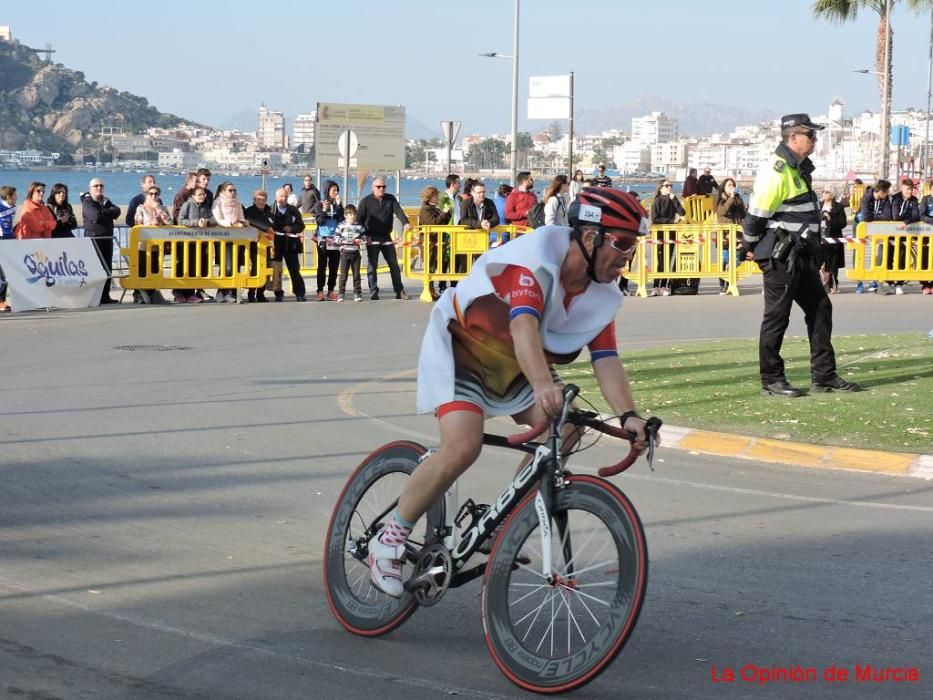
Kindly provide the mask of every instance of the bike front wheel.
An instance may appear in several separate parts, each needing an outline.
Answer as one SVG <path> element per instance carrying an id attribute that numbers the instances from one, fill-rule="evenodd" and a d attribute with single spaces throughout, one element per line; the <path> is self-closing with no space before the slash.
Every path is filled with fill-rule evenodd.
<path id="1" fill-rule="evenodd" d="M 581 686 L 598 676 L 618 654 L 637 623 L 647 584 L 648 555 L 644 531 L 636 510 L 622 492 L 603 479 L 583 475 L 569 477 L 567 486 L 554 492 L 550 546 L 552 554 L 551 581 L 542 573 L 542 536 L 535 504 L 536 491 L 528 495 L 510 516 L 495 544 L 486 568 L 482 600 L 482 612 L 487 645 L 498 667 L 514 683 L 527 690 L 540 693 L 566 692 Z"/>
<path id="2" fill-rule="evenodd" d="M 364 535 L 368 528 L 374 535 L 391 514 L 390 505 L 397 499 L 409 477 L 427 450 L 415 442 L 399 441 L 382 446 L 369 455 L 350 476 L 335 506 L 325 542 L 324 585 L 329 605 L 336 619 L 349 631 L 364 636 L 376 636 L 388 633 L 400 625 L 414 613 L 417 603 L 412 595 L 406 592 L 400 599 L 389 596 L 371 584 L 367 557 L 369 541 Z M 440 500 L 415 524 L 410 541 L 415 548 L 435 541 L 444 525 L 444 502 Z M 411 567 L 407 563 L 403 565 L 403 580 L 410 574 Z M 377 517 L 388 510 L 387 514 L 377 522 Z"/>

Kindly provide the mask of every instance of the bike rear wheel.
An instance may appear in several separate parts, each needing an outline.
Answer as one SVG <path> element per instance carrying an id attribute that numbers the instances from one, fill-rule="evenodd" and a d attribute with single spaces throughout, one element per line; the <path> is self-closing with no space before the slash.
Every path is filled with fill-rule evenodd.
<path id="1" fill-rule="evenodd" d="M 635 627 L 643 602 L 647 582 L 648 554 L 643 528 L 635 509 L 622 492 L 603 479 L 587 476 L 570 476 L 566 487 L 554 493 L 551 534 L 552 568 L 556 580 L 549 582 L 542 574 L 542 543 L 534 492 L 524 499 L 507 521 L 491 553 L 484 579 L 482 610 L 487 645 L 498 667 L 511 681 L 527 690 L 542 693 L 565 692 L 579 687 L 598 676 L 617 655 Z M 527 557 L 531 561 L 525 565 L 520 557 Z"/>
<path id="2" fill-rule="evenodd" d="M 397 599 L 387 595 L 371 584 L 367 556 L 354 556 L 350 549 L 358 546 L 366 528 L 397 499 L 409 477 L 427 449 L 415 442 L 399 441 L 382 446 L 369 455 L 353 472 L 336 503 L 325 542 L 324 585 L 329 605 L 338 622 L 349 631 L 364 636 L 376 636 L 388 633 L 399 626 L 414 613 L 417 604 L 410 592 Z M 444 503 L 441 499 L 413 526 L 411 542 L 418 548 L 426 542 L 432 542 L 444 524 Z M 403 563 L 402 574 L 404 580 L 411 572 L 411 565 Z M 388 514 L 380 521 L 386 522 Z"/>

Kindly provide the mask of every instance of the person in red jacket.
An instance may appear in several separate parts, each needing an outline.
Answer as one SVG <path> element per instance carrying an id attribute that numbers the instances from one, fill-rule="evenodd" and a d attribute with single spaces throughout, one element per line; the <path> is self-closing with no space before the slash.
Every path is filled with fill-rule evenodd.
<path id="1" fill-rule="evenodd" d="M 524 171 L 518 173 L 516 177 L 518 185 L 507 197 L 505 205 L 506 222 L 519 226 L 528 226 L 528 216 L 531 209 L 537 202 L 537 198 L 532 189 L 534 182 L 530 172 Z"/>
<path id="2" fill-rule="evenodd" d="M 45 183 L 33 182 L 27 192 L 27 198 L 24 204 L 21 218 L 15 229 L 15 238 L 22 239 L 51 238 L 51 234 L 57 223 L 55 217 L 44 203 Z"/>

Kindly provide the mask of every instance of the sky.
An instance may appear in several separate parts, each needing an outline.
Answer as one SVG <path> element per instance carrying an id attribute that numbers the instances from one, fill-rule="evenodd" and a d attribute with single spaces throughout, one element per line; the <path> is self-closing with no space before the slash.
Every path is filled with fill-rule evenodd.
<path id="1" fill-rule="evenodd" d="M 320 0 L 263 5 L 237 0 L 175 4 L 98 1 L 94 3 L 54 2 L 40 13 L 27 2 L 5 2 L 0 18 L 24 44 L 40 48 L 51 42 L 57 62 L 85 73 L 87 79 L 146 97 L 158 109 L 217 127 L 241 112 L 254 112 L 261 102 L 291 118 L 321 102 L 405 105 L 407 113 L 440 134 L 439 120 L 463 121 L 462 133 L 508 133 L 511 119 L 512 62 L 478 57 L 483 52 L 512 53 L 514 0 L 472 0 L 468 2 Z M 864 10 L 855 22 L 839 26 L 811 18 L 811 0 L 742 0 L 735 2 L 596 0 L 521 0 L 519 58 L 520 129 L 542 130 L 548 123 L 525 119 L 529 76 L 575 73 L 575 109 L 602 110 L 648 94 L 683 103 L 705 102 L 774 111 L 775 116 L 792 112 L 823 113 L 834 97 L 844 100 L 847 114 L 880 109 L 875 77 L 851 71 L 872 66 L 877 14 Z M 894 108 L 926 107 L 930 17 L 914 15 L 900 3 L 894 9 Z"/>

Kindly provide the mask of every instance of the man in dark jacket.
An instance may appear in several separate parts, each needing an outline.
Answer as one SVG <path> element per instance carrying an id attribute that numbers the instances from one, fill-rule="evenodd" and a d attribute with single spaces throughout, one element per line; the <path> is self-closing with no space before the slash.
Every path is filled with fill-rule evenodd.
<path id="1" fill-rule="evenodd" d="M 274 221 L 271 208 L 267 202 L 267 191 L 260 189 L 253 193 L 253 204 L 244 210 L 244 216 L 248 225 L 262 232 L 267 233 L 274 230 Z M 248 301 L 264 303 L 268 300 L 264 297 L 265 283 L 257 288 L 248 290 Z M 253 243 L 250 247 L 252 254 Z M 257 242 L 257 255 L 259 250 Z"/>
<path id="2" fill-rule="evenodd" d="M 274 271 L 273 284 L 276 301 L 282 301 L 284 296 L 281 280 L 282 263 L 287 267 L 296 301 L 305 302 L 305 284 L 300 271 L 300 255 L 303 251 L 303 243 L 300 235 L 305 228 L 301 213 L 298 208 L 287 203 L 288 193 L 285 188 L 279 188 L 275 194 L 275 205 L 272 209 L 272 226 L 275 236 L 273 263 Z"/>
<path id="3" fill-rule="evenodd" d="M 309 214 L 313 213 L 316 205 L 321 199 L 321 193 L 313 183 L 312 175 L 306 173 L 303 178 L 303 188 L 299 194 L 299 209 L 304 214 Z"/>
<path id="4" fill-rule="evenodd" d="M 393 218 L 397 217 L 403 225 L 403 232 L 408 232 L 411 228 L 408 218 L 393 195 L 386 193 L 385 179 L 377 176 L 372 183 L 372 193 L 361 200 L 358 207 L 357 223 L 364 227 L 368 239 L 367 248 L 367 278 L 372 300 L 379 300 L 379 295 L 377 275 L 378 260 L 380 251 L 389 267 L 394 290 L 398 299 L 410 299 L 404 290 L 394 242 L 392 238 L 393 226 Z"/>
<path id="5" fill-rule="evenodd" d="M 907 225 L 921 221 L 921 216 L 917 199 L 913 194 L 914 182 L 909 178 L 904 178 L 900 184 L 899 191 L 890 198 L 892 219 L 901 223 L 900 227 L 905 229 Z M 889 238 L 888 247 L 888 259 L 887 266 L 888 270 L 894 270 L 896 259 L 898 268 L 905 269 L 907 249 L 905 239 L 898 242 Z M 904 280 L 898 281 L 889 281 L 887 294 L 903 295 Z"/>
<path id="6" fill-rule="evenodd" d="M 105 282 L 100 304 L 114 304 L 118 302 L 110 297 L 111 280 L 109 275 L 112 271 L 114 221 L 120 216 L 121 210 L 110 201 L 104 194 L 104 184 L 100 178 L 93 178 L 89 185 L 90 192 L 82 196 L 82 208 L 85 237 L 91 238 L 108 273 L 108 278 Z"/>
<path id="7" fill-rule="evenodd" d="M 711 174 L 711 168 L 706 168 L 703 175 L 699 177 L 697 182 L 698 190 L 698 194 L 703 195 L 710 195 L 718 188 L 718 184 L 715 179 Z"/>
<path id="8" fill-rule="evenodd" d="M 475 181 L 471 189 L 471 198 L 462 202 L 460 214 L 460 225 L 472 228 L 481 228 L 488 232 L 500 224 L 497 210 L 493 201 L 485 198 L 485 186 L 483 182 Z"/>
<path id="9" fill-rule="evenodd" d="M 861 201 L 856 223 L 878 221 L 893 221 L 891 206 L 890 193 L 891 182 L 880 178 L 873 187 L 867 187 Z M 867 289 L 868 292 L 874 293 L 878 291 L 879 286 L 877 281 L 872 281 Z M 863 284 L 860 280 L 856 287 L 856 294 L 862 294 L 865 290 Z"/>
<path id="10" fill-rule="evenodd" d="M 132 227 L 135 225 L 135 217 L 136 211 L 144 202 L 146 197 L 146 193 L 152 188 L 156 186 L 156 178 L 150 174 L 146 174 L 140 181 L 142 191 L 131 199 L 128 206 L 125 222 L 127 226 Z M 162 204 L 161 198 L 158 199 L 159 204 Z"/>

